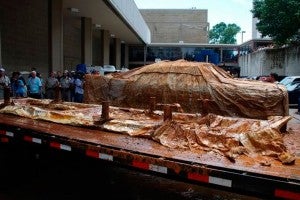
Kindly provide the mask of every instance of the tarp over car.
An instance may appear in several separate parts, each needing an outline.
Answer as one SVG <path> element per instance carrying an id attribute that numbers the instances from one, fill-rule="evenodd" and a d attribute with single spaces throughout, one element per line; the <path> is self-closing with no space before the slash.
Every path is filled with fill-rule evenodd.
<path id="1" fill-rule="evenodd" d="M 89 103 L 97 103 L 101 104 L 104 101 L 109 101 L 110 105 L 122 107 L 149 108 L 149 102 L 151 97 L 155 97 L 156 103 L 163 104 L 179 104 L 184 112 L 193 113 L 201 113 L 203 110 L 201 102 L 205 99 L 209 100 L 207 106 L 208 112 L 228 116 L 235 116 L 262 119 L 266 119 L 270 116 L 284 116 L 288 115 L 288 94 L 284 86 L 278 84 L 262 82 L 254 80 L 245 80 L 234 78 L 224 70 L 214 64 L 201 62 L 194 62 L 181 60 L 175 61 L 164 61 L 144 66 L 121 73 L 116 73 L 104 76 L 85 75 L 85 81 L 84 102 Z"/>

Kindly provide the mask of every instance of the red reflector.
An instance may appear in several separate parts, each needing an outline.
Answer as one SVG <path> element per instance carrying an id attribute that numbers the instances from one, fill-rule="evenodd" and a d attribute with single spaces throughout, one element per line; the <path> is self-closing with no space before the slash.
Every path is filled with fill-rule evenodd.
<path id="1" fill-rule="evenodd" d="M 25 141 L 32 142 L 32 137 L 28 136 L 24 136 L 24 138 L 23 138 Z"/>
<path id="2" fill-rule="evenodd" d="M 0 134 L 5 135 L 6 134 L 6 130 L 0 130 Z"/>
<path id="3" fill-rule="evenodd" d="M 50 142 L 50 147 L 51 147 L 55 148 L 60 149 L 60 143 L 52 142 Z"/>
<path id="4" fill-rule="evenodd" d="M 300 198 L 300 193 L 293 192 L 279 189 L 276 189 L 275 192 L 275 197 L 279 197 L 287 199 L 299 200 Z"/>
<path id="5" fill-rule="evenodd" d="M 86 150 L 86 155 L 91 157 L 98 158 L 99 158 L 99 152 L 91 150 Z"/>
<path id="6" fill-rule="evenodd" d="M 6 143 L 10 142 L 9 141 L 9 139 L 7 138 L 1 138 L 1 142 Z"/>
<path id="7" fill-rule="evenodd" d="M 149 164 L 141 162 L 135 161 L 133 161 L 132 166 L 142 169 L 144 169 L 148 170 L 149 168 Z"/>
<path id="8" fill-rule="evenodd" d="M 188 179 L 194 180 L 207 183 L 209 182 L 209 176 L 205 175 L 203 175 L 196 173 L 188 173 Z"/>

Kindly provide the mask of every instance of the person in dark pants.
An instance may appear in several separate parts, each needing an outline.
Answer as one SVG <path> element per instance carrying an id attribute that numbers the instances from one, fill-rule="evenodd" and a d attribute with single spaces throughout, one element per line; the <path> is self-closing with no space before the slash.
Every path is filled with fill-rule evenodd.
<path id="1" fill-rule="evenodd" d="M 298 107 L 297 105 L 298 110 L 297 110 L 296 114 L 300 115 L 300 95 L 298 95 Z"/>
<path id="2" fill-rule="evenodd" d="M 84 77 L 83 73 L 77 73 L 74 83 L 75 87 L 75 94 L 74 101 L 79 103 L 83 103 L 83 99 L 84 89 L 83 87 L 84 83 Z"/>

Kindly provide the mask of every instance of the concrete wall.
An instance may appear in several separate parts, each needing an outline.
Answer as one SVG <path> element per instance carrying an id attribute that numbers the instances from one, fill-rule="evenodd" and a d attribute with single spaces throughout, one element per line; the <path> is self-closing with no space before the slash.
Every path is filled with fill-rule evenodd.
<path id="1" fill-rule="evenodd" d="M 1 47 L 2 59 L 1 64 L 7 69 L 9 74 L 13 71 L 29 71 L 32 67 L 36 67 L 41 73 L 47 74 L 49 65 L 48 38 L 48 0 L 21 0 L 23 1 L 15 0 L 0 0 L 0 20 L 1 42 Z"/>
<path id="2" fill-rule="evenodd" d="M 151 35 L 150 30 L 147 25 L 145 21 L 135 3 L 134 0 L 108 0 L 111 4 L 119 13 L 134 30 L 145 43 L 147 44 L 151 43 Z"/>
<path id="3" fill-rule="evenodd" d="M 64 0 L 53 0 L 49 1 L 49 72 L 52 71 L 63 71 L 64 67 L 63 58 L 63 16 L 62 1 Z"/>
<path id="4" fill-rule="evenodd" d="M 251 76 L 268 75 L 273 72 L 279 75 L 287 75 L 285 76 L 294 75 L 300 75 L 300 46 L 296 47 L 291 47 L 275 49 L 264 49 L 245 55 L 239 57 L 239 65 L 241 68 L 241 76 Z"/>
<path id="5" fill-rule="evenodd" d="M 64 17 L 64 44 L 63 48 L 64 56 L 64 64 L 65 68 L 69 69 L 69 71 L 72 67 L 74 69 L 77 64 L 81 63 L 81 21 L 79 17 L 78 18 L 72 17 Z"/>
<path id="6" fill-rule="evenodd" d="M 2 59 L 1 64 L 7 69 L 7 73 L 9 74 L 14 71 L 30 71 L 33 66 L 45 77 L 48 77 L 48 72 L 51 68 L 49 60 L 49 10 L 48 0 L 26 0 L 22 1 L 16 0 L 0 0 L 0 20 L 1 42 L 1 55 Z M 68 17 L 64 16 L 63 21 L 63 66 L 54 66 L 53 70 L 74 69 L 77 64 L 81 63 L 81 22 L 79 17 Z"/>
<path id="7" fill-rule="evenodd" d="M 93 32 L 93 47 L 92 45 L 93 51 L 92 49 L 93 57 L 92 55 L 93 59 L 93 62 L 92 62 L 94 66 L 100 66 L 102 62 L 101 61 L 101 57 L 102 53 L 101 50 L 102 52 L 101 45 L 102 41 L 101 40 L 101 30 L 99 29 L 95 29 Z"/>
<path id="8" fill-rule="evenodd" d="M 15 71 L 30 71 L 34 66 L 44 77 L 48 76 L 49 71 L 62 71 L 63 69 L 74 70 L 76 65 L 83 62 L 87 64 L 100 65 L 109 64 L 110 50 L 110 35 L 108 30 L 99 30 L 93 29 L 91 18 L 83 18 L 77 13 L 72 13 L 67 10 L 62 9 L 62 0 L 0 0 L 0 65 L 4 66 L 8 75 Z M 117 60 L 113 61 L 120 67 L 121 58 L 120 51 L 120 46 L 115 56 Z M 148 36 L 147 41 L 151 38 Z"/>
<path id="9" fill-rule="evenodd" d="M 207 10 L 189 9 L 140 9 L 142 15 L 151 31 L 151 43 L 177 43 L 181 41 L 185 43 L 208 43 L 208 27 L 209 25 L 207 21 Z"/>

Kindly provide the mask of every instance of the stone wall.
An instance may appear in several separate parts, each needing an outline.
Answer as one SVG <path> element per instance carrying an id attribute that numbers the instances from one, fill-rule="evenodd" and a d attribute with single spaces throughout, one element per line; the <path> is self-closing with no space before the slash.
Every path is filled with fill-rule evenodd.
<path id="1" fill-rule="evenodd" d="M 295 75 L 300 75 L 300 46 L 292 46 L 294 47 L 289 47 L 274 49 L 262 49 L 254 52 L 250 54 L 240 56 L 238 61 L 241 68 L 241 76 L 251 76 L 268 75 L 271 73 L 276 73 L 279 75 L 284 75 L 288 76 Z"/>

